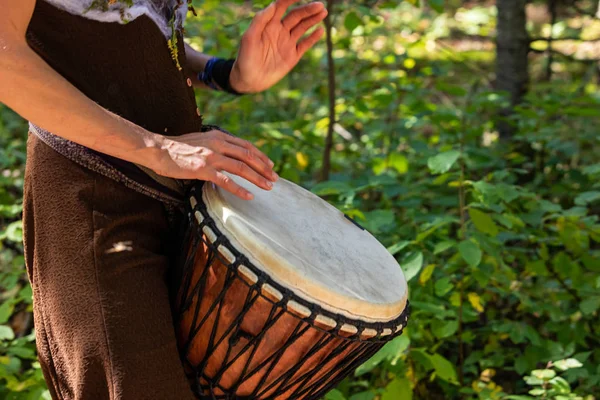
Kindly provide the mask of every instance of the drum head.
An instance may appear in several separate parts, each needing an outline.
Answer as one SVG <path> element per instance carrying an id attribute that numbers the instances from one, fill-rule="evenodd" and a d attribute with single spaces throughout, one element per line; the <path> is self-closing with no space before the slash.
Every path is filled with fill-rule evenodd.
<path id="1" fill-rule="evenodd" d="M 371 234 L 357 226 L 341 212 L 314 194 L 284 179 L 278 179 L 272 191 L 265 191 L 237 176 L 229 175 L 234 181 L 254 194 L 254 200 L 245 201 L 208 182 L 203 188 L 203 200 L 210 215 L 221 232 L 239 252 L 245 255 L 255 266 L 271 276 L 273 280 L 292 291 L 300 297 L 329 311 L 367 322 L 388 322 L 400 316 L 406 307 L 407 285 L 402 270 L 392 255 Z"/>

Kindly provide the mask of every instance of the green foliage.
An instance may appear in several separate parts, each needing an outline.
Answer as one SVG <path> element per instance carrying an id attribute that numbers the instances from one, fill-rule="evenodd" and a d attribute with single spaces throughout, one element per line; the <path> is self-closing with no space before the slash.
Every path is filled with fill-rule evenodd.
<path id="1" fill-rule="evenodd" d="M 328 127 L 326 49 L 321 42 L 284 81 L 265 93 L 237 98 L 219 93 L 198 92 L 197 99 L 206 119 L 254 142 L 276 162 L 278 173 L 327 199 L 374 234 L 399 261 L 409 282 L 412 316 L 405 334 L 392 341 L 325 397 L 329 400 L 478 399 L 594 399 L 600 395 L 600 222 L 600 164 L 597 127 L 600 122 L 598 88 L 579 67 L 565 64 L 550 86 L 533 80 L 526 103 L 518 107 L 511 119 L 519 133 L 509 140 L 499 140 L 493 124 L 509 100 L 492 89 L 493 48 L 454 50 L 468 44 L 444 41 L 456 31 L 476 35 L 489 35 L 494 29 L 496 9 L 484 6 L 459 8 L 436 0 L 415 6 L 407 3 L 363 1 L 339 4 L 334 11 L 334 55 L 338 88 L 336 106 L 337 115 L 330 181 L 318 182 L 325 135 Z M 1 256 L 0 357 L 0 397 L 19 399 L 38 398 L 43 389 L 39 367 L 32 358 L 31 323 L 19 324 L 32 307 L 24 274 L 19 219 L 26 126 L 5 109 L 0 109 L 0 163 L 5 171 L 0 178 Z M 237 40 L 249 24 L 251 15 L 268 2 L 203 0 L 193 2 L 200 17 L 189 20 L 186 27 L 191 45 L 208 53 L 225 57 L 235 56 Z"/>

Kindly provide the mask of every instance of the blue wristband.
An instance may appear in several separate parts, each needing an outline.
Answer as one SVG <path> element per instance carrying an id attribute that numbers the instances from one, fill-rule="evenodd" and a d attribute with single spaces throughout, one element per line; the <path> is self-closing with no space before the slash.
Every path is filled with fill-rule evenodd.
<path id="1" fill-rule="evenodd" d="M 198 74 L 198 79 L 206 85 L 215 90 L 220 90 L 213 81 L 213 70 L 215 65 L 219 59 L 217 58 L 211 58 L 207 63 L 203 71 Z"/>
<path id="2" fill-rule="evenodd" d="M 229 80 L 230 76 L 235 60 L 228 60 L 212 57 L 207 63 L 203 71 L 198 74 L 198 79 L 209 87 L 215 90 L 222 90 L 235 95 L 243 95 L 235 90 L 231 87 Z"/>

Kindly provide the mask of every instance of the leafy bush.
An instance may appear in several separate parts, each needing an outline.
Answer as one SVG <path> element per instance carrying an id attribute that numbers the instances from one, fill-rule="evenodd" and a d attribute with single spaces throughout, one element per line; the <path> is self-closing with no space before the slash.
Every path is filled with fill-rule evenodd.
<path id="1" fill-rule="evenodd" d="M 511 138 L 499 139 L 494 127 L 498 111 L 507 105 L 507 96 L 492 89 L 493 47 L 457 52 L 443 40 L 457 30 L 485 36 L 494 30 L 494 7 L 457 8 L 452 11 L 457 18 L 435 12 L 444 3 L 431 1 L 432 11 L 394 2 L 340 4 L 335 13 L 334 54 L 338 86 L 334 148 L 330 180 L 321 183 L 317 178 L 322 167 L 323 141 L 328 127 L 326 53 L 322 44 L 308 55 L 286 80 L 267 93 L 233 99 L 228 95 L 198 92 L 197 99 L 206 119 L 253 141 L 275 161 L 280 175 L 311 189 L 359 221 L 382 242 L 399 261 L 409 282 L 412 316 L 405 334 L 389 343 L 326 397 L 330 400 L 463 399 L 593 399 L 600 395 L 600 322 L 600 222 L 600 158 L 597 151 L 600 98 L 595 84 L 588 82 L 580 69 L 567 64 L 551 85 L 533 82 L 528 99 L 511 118 L 519 133 Z M 0 395 L 14 399 L 38 398 L 43 389 L 39 367 L 34 361 L 30 319 L 22 330 L 18 326 L 31 307 L 23 266 L 19 219 L 25 126 L 4 109 L 0 111 L 0 163 L 10 172 L 3 174 L 0 192 L 2 224 L 0 334 Z M 195 1 L 200 18 L 189 21 L 187 28 L 191 44 L 209 53 L 226 57 L 235 55 L 236 39 L 249 23 L 247 1 Z"/>

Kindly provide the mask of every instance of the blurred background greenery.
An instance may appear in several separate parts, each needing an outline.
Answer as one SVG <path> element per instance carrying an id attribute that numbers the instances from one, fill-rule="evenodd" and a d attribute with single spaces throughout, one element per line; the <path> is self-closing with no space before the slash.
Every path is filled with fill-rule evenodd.
<path id="1" fill-rule="evenodd" d="M 478 399 L 596 399 L 600 394 L 600 182 L 600 21 L 598 0 L 493 1 L 391 0 L 330 0 L 331 49 L 324 39 L 285 80 L 266 93 L 235 98 L 226 94 L 197 91 L 197 101 L 208 123 L 214 123 L 254 142 L 274 160 L 280 175 L 314 191 L 359 221 L 382 242 L 399 261 L 409 282 L 413 315 L 405 334 L 391 342 L 325 398 L 331 400 Z M 25 122 L 5 107 L 0 107 L 0 399 L 49 399 L 35 355 L 30 291 L 24 271 L 20 215 L 27 128 Z M 255 12 L 269 2 L 200 0 L 193 2 L 199 15 L 188 19 L 186 33 L 192 46 L 215 56 L 234 57 L 239 39 Z"/>

